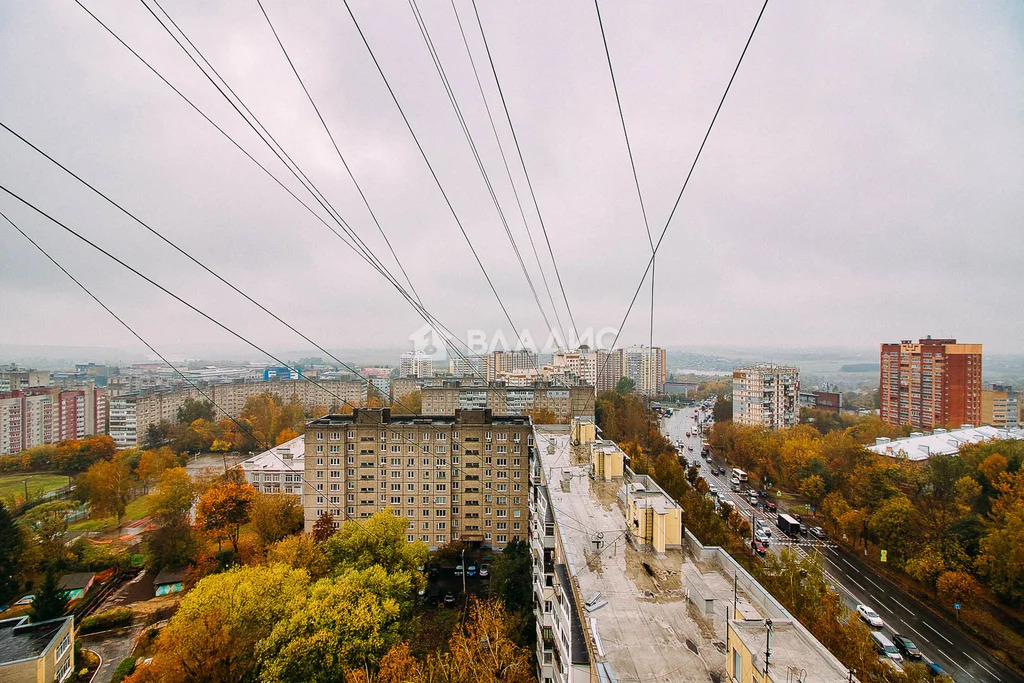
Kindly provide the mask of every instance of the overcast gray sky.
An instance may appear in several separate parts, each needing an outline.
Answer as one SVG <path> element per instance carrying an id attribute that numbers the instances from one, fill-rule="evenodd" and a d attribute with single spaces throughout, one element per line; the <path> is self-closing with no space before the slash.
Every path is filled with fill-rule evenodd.
<path id="1" fill-rule="evenodd" d="M 776 2 L 768 8 L 659 253 L 654 342 L 664 345 L 864 346 L 927 334 L 948 335 L 997 351 L 1020 352 L 1024 193 L 1024 7 L 1018 2 Z M 330 348 L 400 346 L 423 322 L 393 288 L 210 127 L 71 0 L 37 0 L 0 5 L 0 120 L 61 160 L 321 344 Z M 592 2 L 479 1 L 480 12 L 578 328 L 618 325 L 651 253 L 632 181 Z M 340 1 L 264 1 L 266 7 L 428 309 L 456 332 L 508 326 Z M 652 230 L 660 231 L 756 16 L 760 2 L 606 2 L 602 10 Z M 542 337 L 546 330 L 405 1 L 354 0 L 352 6 L 516 325 Z M 273 39 L 255 1 L 217 3 L 165 0 L 162 4 L 388 267 L 398 271 Z M 5 132 L 0 130 L 0 182 L 270 349 L 295 349 L 306 344 L 138 227 Z M 0 343 L 142 347 L 8 226 L 0 221 Z M 209 349 L 241 348 L 223 332 L 1 193 L 0 207 L 158 347 L 201 355 Z M 286 172 L 137 1 L 82 1 L 282 179 Z M 421 9 L 546 308 L 550 308 L 479 97 L 450 1 L 420 0 Z M 456 0 L 493 110 L 500 106 L 469 2 Z M 646 285 L 619 344 L 647 341 L 649 289 Z M 521 196 L 527 197 L 508 128 L 500 114 L 496 119 Z M 526 213 L 558 304 L 562 303 L 534 212 Z"/>

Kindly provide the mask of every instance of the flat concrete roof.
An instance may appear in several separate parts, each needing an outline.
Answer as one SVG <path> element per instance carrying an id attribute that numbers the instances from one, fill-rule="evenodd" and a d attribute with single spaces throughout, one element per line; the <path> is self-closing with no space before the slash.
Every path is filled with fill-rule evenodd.
<path id="1" fill-rule="evenodd" d="M 905 458 L 911 461 L 922 461 L 939 454 L 950 455 L 958 453 L 960 446 L 996 439 L 1011 439 L 1024 440 L 1024 429 L 1006 429 L 987 426 L 970 427 L 948 430 L 941 430 L 926 434 L 877 443 L 869 448 L 873 452 L 891 457 Z"/>
<path id="2" fill-rule="evenodd" d="M 816 648 L 820 646 L 794 625 L 792 621 L 775 619 L 773 623 L 770 642 L 769 676 L 774 680 L 790 680 L 787 674 L 792 673 L 792 680 L 804 680 L 819 683 L 846 683 L 849 679 L 849 672 L 836 660 L 822 657 Z M 733 630 L 750 652 L 754 653 L 756 666 L 759 671 L 764 670 L 764 655 L 767 642 L 767 627 L 763 621 L 733 621 Z"/>
<path id="3" fill-rule="evenodd" d="M 536 443 L 567 568 L 583 602 L 598 592 L 607 604 L 592 612 L 584 611 L 586 635 L 597 655 L 596 662 L 606 665 L 618 681 L 689 681 L 707 683 L 713 671 L 725 679 L 726 607 L 733 606 L 733 579 L 713 564 L 696 562 L 687 550 L 670 549 L 661 557 L 648 550 L 635 548 L 627 538 L 627 524 L 623 510 L 625 491 L 623 480 L 604 481 L 592 479 L 589 472 L 589 446 L 572 446 L 568 426 L 538 426 Z M 714 599 L 713 615 L 704 616 L 686 600 L 687 582 L 692 593 Z M 745 612 L 759 619 L 759 615 L 741 589 L 738 596 Z"/>

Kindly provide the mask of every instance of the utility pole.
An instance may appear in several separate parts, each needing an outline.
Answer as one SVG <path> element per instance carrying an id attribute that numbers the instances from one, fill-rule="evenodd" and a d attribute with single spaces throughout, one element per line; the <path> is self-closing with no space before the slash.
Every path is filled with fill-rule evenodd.
<path id="1" fill-rule="evenodd" d="M 463 594 L 467 593 L 466 592 L 466 577 L 465 554 L 465 548 L 463 548 L 461 552 L 462 566 L 462 574 Z"/>
<path id="2" fill-rule="evenodd" d="M 25 495 L 25 503 L 27 506 L 27 504 L 29 500 L 29 496 L 27 484 L 27 479 L 23 480 Z"/>
<path id="3" fill-rule="evenodd" d="M 764 673 L 766 680 L 768 677 L 771 651 L 770 650 L 770 637 L 772 629 L 772 621 L 769 619 L 765 619 L 766 631 L 766 643 L 765 658 Z"/>

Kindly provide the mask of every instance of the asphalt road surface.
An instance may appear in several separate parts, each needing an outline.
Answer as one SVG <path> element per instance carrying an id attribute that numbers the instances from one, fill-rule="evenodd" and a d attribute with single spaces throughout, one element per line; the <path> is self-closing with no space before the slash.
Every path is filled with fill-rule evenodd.
<path id="1" fill-rule="evenodd" d="M 895 631 L 915 642 L 927 661 L 936 662 L 959 683 L 1001 683 L 1024 682 L 1024 677 L 1019 676 L 951 624 L 935 617 L 914 598 L 886 580 L 857 556 L 828 541 L 821 541 L 809 536 L 791 540 L 776 527 L 777 516 L 750 505 L 747 496 L 731 492 L 730 469 L 723 459 L 713 456 L 713 463 L 725 468 L 725 473 L 717 476 L 711 474 L 711 464 L 701 459 L 701 439 L 693 416 L 696 408 L 683 407 L 671 417 L 662 420 L 662 430 L 673 442 L 682 441 L 684 453 L 689 461 L 699 463 L 701 476 L 747 519 L 758 519 L 766 522 L 771 531 L 770 550 L 777 553 L 784 546 L 792 546 L 801 555 L 818 551 L 822 554 L 827 578 L 842 595 L 847 605 L 852 609 L 858 604 L 865 604 L 874 609 L 884 620 L 886 627 L 883 631 L 890 635 Z M 780 505 L 779 512 L 788 512 Z"/>

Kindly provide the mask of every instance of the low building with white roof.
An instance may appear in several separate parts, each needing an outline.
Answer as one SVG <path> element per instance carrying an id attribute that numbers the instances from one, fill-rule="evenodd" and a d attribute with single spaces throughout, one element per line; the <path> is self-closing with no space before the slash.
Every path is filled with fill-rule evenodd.
<path id="1" fill-rule="evenodd" d="M 1008 429 L 989 426 L 976 427 L 964 424 L 961 428 L 952 430 L 936 429 L 930 433 L 916 432 L 907 437 L 894 440 L 884 437 L 877 438 L 874 446 L 868 449 L 880 455 L 913 461 L 924 461 L 934 455 L 950 455 L 957 454 L 961 446 L 992 440 L 1009 439 L 1024 439 L 1024 429 Z"/>
<path id="2" fill-rule="evenodd" d="M 255 489 L 264 493 L 289 493 L 301 497 L 303 491 L 304 459 L 304 434 L 241 462 L 239 466 L 243 469 L 246 479 Z"/>

